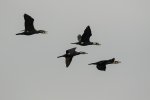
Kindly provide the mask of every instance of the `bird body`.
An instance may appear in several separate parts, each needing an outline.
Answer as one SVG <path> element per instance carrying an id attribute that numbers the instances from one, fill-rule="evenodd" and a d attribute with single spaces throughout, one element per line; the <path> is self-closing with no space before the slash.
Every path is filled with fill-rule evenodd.
<path id="1" fill-rule="evenodd" d="M 115 61 L 115 58 L 111 58 L 113 59 L 99 61 L 94 63 L 88 64 L 89 65 L 96 65 L 97 69 L 103 71 L 107 70 L 106 69 L 106 65 L 111 64 L 117 64 L 122 62 L 118 61 Z"/>
<path id="2" fill-rule="evenodd" d="M 95 45 L 101 45 L 99 43 L 95 42 L 76 42 L 74 43 L 70 43 L 72 44 L 76 44 L 82 46 Z"/>
<path id="3" fill-rule="evenodd" d="M 75 44 L 83 46 L 92 45 L 100 45 L 100 44 L 96 42 L 91 42 L 90 40 L 90 36 L 91 38 L 92 34 L 90 26 L 87 26 L 85 30 L 84 31 L 83 35 L 81 36 L 80 34 L 77 36 L 78 42 L 72 43 L 70 44 Z"/>
<path id="4" fill-rule="evenodd" d="M 81 54 L 88 54 L 85 52 L 80 52 L 82 51 L 78 52 L 74 50 L 76 50 L 76 48 L 73 48 L 66 50 L 66 54 L 62 55 L 63 56 L 59 56 L 56 58 L 65 57 L 66 68 L 67 67 L 69 66 L 71 62 L 73 57 Z"/>
<path id="5" fill-rule="evenodd" d="M 47 32 L 43 30 L 36 30 L 34 27 L 34 19 L 30 16 L 26 14 L 24 14 L 24 16 L 25 24 L 24 22 L 25 30 L 21 33 L 15 34 L 18 35 L 31 35 L 36 34 L 43 33 L 43 34 Z"/>

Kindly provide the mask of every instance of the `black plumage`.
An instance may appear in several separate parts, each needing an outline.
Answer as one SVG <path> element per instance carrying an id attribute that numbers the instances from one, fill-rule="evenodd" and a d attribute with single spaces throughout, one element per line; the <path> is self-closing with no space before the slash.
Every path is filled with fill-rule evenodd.
<path id="1" fill-rule="evenodd" d="M 96 65 L 97 69 L 103 71 L 107 70 L 106 69 L 106 65 L 111 64 L 117 64 L 122 62 L 118 61 L 115 61 L 115 58 L 111 58 L 113 59 L 105 60 L 104 60 L 97 62 L 89 64 L 87 65 Z"/>
<path id="2" fill-rule="evenodd" d="M 74 43 L 70 43 L 73 44 L 75 44 L 83 46 L 92 45 L 100 45 L 100 44 L 96 42 L 91 42 L 90 40 L 90 36 L 91 38 L 92 34 L 90 26 L 87 26 L 85 30 L 84 31 L 83 35 L 81 37 L 80 33 L 77 38 L 78 38 L 78 42 Z"/>
<path id="3" fill-rule="evenodd" d="M 46 33 L 46 31 L 42 30 L 36 30 L 34 27 L 34 19 L 30 16 L 28 14 L 24 14 L 24 16 L 25 24 L 24 22 L 25 30 L 24 29 L 22 33 L 15 34 L 18 35 L 30 35 L 42 33 Z"/>
<path id="4" fill-rule="evenodd" d="M 62 55 L 63 56 L 59 56 L 56 58 L 65 57 L 65 60 L 66 66 L 67 68 L 70 64 L 74 56 L 82 54 L 88 54 L 85 52 L 81 52 L 83 51 L 78 52 L 74 50 L 76 50 L 76 46 L 75 48 L 73 48 L 66 50 L 66 54 Z"/>

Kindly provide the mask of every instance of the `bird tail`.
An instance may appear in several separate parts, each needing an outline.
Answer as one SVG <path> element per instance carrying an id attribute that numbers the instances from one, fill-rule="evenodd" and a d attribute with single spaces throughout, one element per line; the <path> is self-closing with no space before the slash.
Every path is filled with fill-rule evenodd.
<path id="1" fill-rule="evenodd" d="M 56 57 L 59 58 L 63 56 L 61 56 Z"/>
<path id="2" fill-rule="evenodd" d="M 24 35 L 24 33 L 18 33 L 15 35 Z"/>
<path id="3" fill-rule="evenodd" d="M 57 58 L 65 57 L 64 56 L 63 54 L 62 56 L 58 56 Z"/>

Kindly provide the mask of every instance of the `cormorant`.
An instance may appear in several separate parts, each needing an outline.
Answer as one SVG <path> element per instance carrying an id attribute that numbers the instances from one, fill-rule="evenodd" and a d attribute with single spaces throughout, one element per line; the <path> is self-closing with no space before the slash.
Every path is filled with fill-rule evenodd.
<path id="1" fill-rule="evenodd" d="M 80 52 L 82 51 L 78 52 L 74 50 L 76 50 L 76 46 L 75 48 L 73 48 L 66 50 L 66 54 L 62 55 L 63 56 L 59 56 L 56 58 L 65 57 L 66 68 L 67 67 L 69 66 L 71 62 L 73 57 L 77 55 L 84 54 L 88 54 L 85 52 Z"/>
<path id="2" fill-rule="evenodd" d="M 103 71 L 107 70 L 106 69 L 106 65 L 109 64 L 117 64 L 122 62 L 118 61 L 115 61 L 115 58 L 111 58 L 113 59 L 105 60 L 104 60 L 97 62 L 89 64 L 87 65 L 96 65 L 97 69 Z"/>
<path id="3" fill-rule="evenodd" d="M 96 42 L 91 42 L 90 39 L 91 35 L 92 37 L 92 33 L 90 27 L 91 26 L 87 26 L 85 30 L 84 31 L 83 35 L 81 37 L 80 33 L 77 37 L 78 41 L 79 42 L 73 43 L 70 44 L 75 44 L 83 46 L 92 45 L 100 45 L 100 44 Z"/>
<path id="4" fill-rule="evenodd" d="M 26 14 L 24 14 L 24 16 L 25 24 L 24 22 L 25 30 L 24 29 L 22 33 L 15 34 L 18 35 L 31 35 L 36 34 L 43 33 L 43 34 L 47 32 L 43 30 L 36 30 L 34 27 L 34 19 L 30 16 Z"/>

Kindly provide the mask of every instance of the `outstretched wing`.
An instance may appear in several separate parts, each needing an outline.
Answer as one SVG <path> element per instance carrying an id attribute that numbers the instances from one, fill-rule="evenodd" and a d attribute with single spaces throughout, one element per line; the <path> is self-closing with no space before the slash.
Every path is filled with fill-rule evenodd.
<path id="1" fill-rule="evenodd" d="M 30 16 L 26 14 L 24 14 L 25 26 L 25 30 L 26 32 L 31 31 L 35 31 L 34 25 L 33 22 L 34 24 L 34 19 Z"/>
<path id="2" fill-rule="evenodd" d="M 90 40 L 90 38 L 92 35 L 91 31 L 90 26 L 87 26 L 86 29 L 85 29 L 81 39 L 81 42 L 89 42 Z"/>
<path id="3" fill-rule="evenodd" d="M 68 67 L 69 66 L 71 62 L 73 57 L 66 57 L 65 59 L 66 67 Z"/>
<path id="4" fill-rule="evenodd" d="M 99 64 L 96 66 L 98 70 L 105 71 L 106 69 L 106 65 L 105 64 L 103 65 L 99 65 Z"/>
<path id="5" fill-rule="evenodd" d="M 68 53 L 73 54 L 75 52 L 76 48 L 77 47 L 66 50 L 66 54 L 70 54 Z"/>

